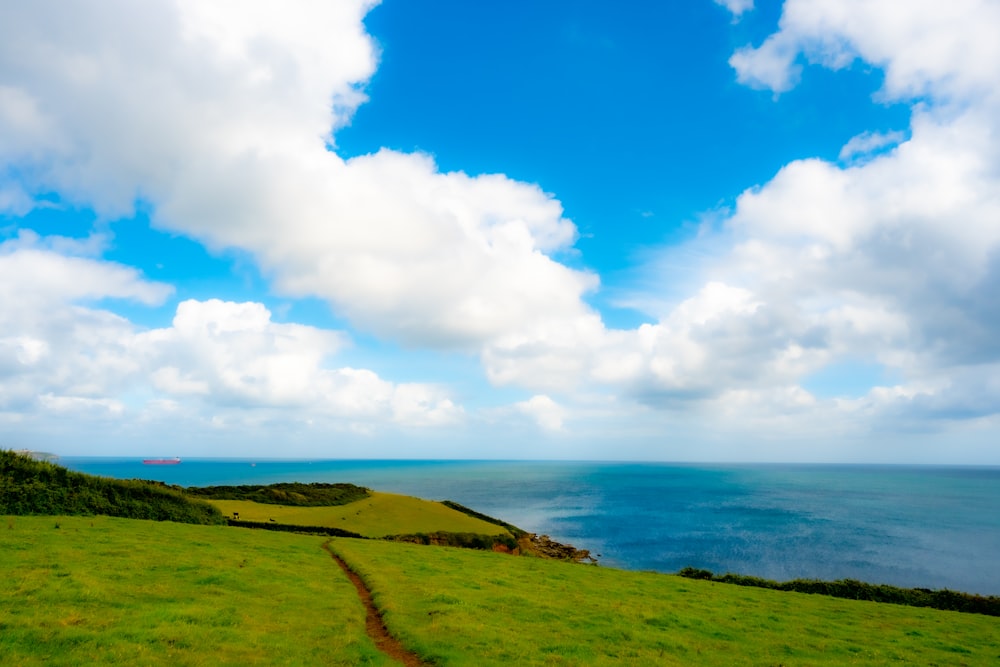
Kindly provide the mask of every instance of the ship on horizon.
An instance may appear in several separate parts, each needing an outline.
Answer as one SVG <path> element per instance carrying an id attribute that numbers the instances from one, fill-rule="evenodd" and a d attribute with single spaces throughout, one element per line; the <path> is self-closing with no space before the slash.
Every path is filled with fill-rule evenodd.
<path id="1" fill-rule="evenodd" d="M 181 459 L 179 457 L 175 457 L 171 458 L 144 459 L 142 464 L 153 465 L 173 465 L 181 463 Z"/>

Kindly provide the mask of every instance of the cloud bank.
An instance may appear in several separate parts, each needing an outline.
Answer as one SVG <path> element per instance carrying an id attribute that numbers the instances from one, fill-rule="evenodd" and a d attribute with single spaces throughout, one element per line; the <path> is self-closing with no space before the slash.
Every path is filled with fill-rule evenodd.
<path id="1" fill-rule="evenodd" d="M 276 293 L 288 298 L 319 297 L 357 330 L 406 347 L 477 355 L 489 383 L 526 392 L 509 410 L 534 419 L 546 431 L 565 432 L 597 393 L 648 421 L 649 433 L 702 416 L 786 434 L 807 434 L 851 421 L 855 430 L 940 428 L 945 421 L 994 427 L 999 409 L 1000 321 L 1000 120 L 1000 8 L 991 2 L 786 1 L 778 28 L 760 44 L 739 48 L 729 59 L 738 82 L 779 95 L 792 89 L 812 66 L 839 70 L 860 64 L 885 73 L 879 100 L 911 105 L 907 128 L 875 128 L 846 142 L 838 162 L 801 159 L 739 195 L 721 223 L 690 243 L 710 249 L 689 277 L 696 288 L 633 329 L 612 328 L 586 299 L 601 286 L 597 274 L 559 260 L 572 250 L 578 231 L 553 194 L 505 176 L 441 172 L 431 156 L 387 150 L 346 159 L 337 153 L 336 133 L 366 99 L 365 85 L 377 68 L 378 51 L 363 25 L 370 1 L 271 3 L 160 1 L 8 4 L 0 15 L 0 212 L 19 217 L 52 197 L 113 222 L 148 204 L 154 227 L 196 239 L 215 252 L 234 248 L 249 254 Z M 457 399 L 436 383 L 396 383 L 368 370 L 332 364 L 349 335 L 275 320 L 261 303 L 181 301 L 170 328 L 144 330 L 115 313 L 108 299 L 162 304 L 172 289 L 69 241 L 24 234 L 2 244 L 0 274 L 5 306 L 0 317 L 0 411 L 10 422 L 52 412 L 117 416 L 179 410 L 197 422 L 223 426 L 234 414 L 316 421 L 366 432 L 382 423 L 438 427 L 470 419 Z M 818 372 L 857 361 L 880 368 L 884 380 L 861 394 L 820 396 L 806 388 Z M 752 9 L 752 2 L 720 2 L 736 16 Z M 663 302 L 651 292 L 636 301 Z"/>
<path id="2" fill-rule="evenodd" d="M 797 83 L 806 64 L 841 69 L 863 62 L 886 72 L 878 100 L 910 104 L 910 127 L 869 131 L 846 142 L 839 163 L 807 158 L 785 165 L 772 180 L 744 191 L 722 223 L 691 243 L 704 259 L 687 279 L 702 282 L 697 291 L 667 308 L 657 319 L 634 330 L 607 330 L 599 319 L 580 319 L 549 337 L 535 337 L 531 345 L 489 348 L 486 361 L 494 379 L 545 388 L 603 384 L 656 408 L 729 418 L 753 431 L 803 435 L 813 432 L 878 434 L 946 430 L 958 422 L 994 429 L 1000 404 L 996 381 L 1000 352 L 995 334 L 1000 325 L 1000 207 L 1000 150 L 995 139 L 1000 129 L 1000 55 L 993 34 L 1000 26 L 1000 11 L 990 2 L 912 3 L 904 10 L 892 2 L 785 2 L 778 31 L 758 45 L 739 49 L 730 61 L 740 82 L 782 94 Z M 861 393 L 818 396 L 805 388 L 818 373 L 859 362 L 881 369 L 882 380 Z M 657 294 L 646 294 L 635 301 L 658 302 Z"/>

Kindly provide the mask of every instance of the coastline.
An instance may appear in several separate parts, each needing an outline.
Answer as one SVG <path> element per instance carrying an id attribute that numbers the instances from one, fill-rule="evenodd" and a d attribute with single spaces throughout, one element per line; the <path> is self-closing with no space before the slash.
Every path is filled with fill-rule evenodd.
<path id="1" fill-rule="evenodd" d="M 1000 514 L 990 509 L 1000 507 L 1000 468 L 955 466 L 775 465 L 708 465 L 653 463 L 314 460 L 310 461 L 208 460 L 185 457 L 183 466 L 145 467 L 136 459 L 82 459 L 63 457 L 63 464 L 83 472 L 121 478 L 158 478 L 165 483 L 192 486 L 290 481 L 351 482 L 380 490 L 430 499 L 449 498 L 531 532 L 600 556 L 600 564 L 621 569 L 674 573 L 687 566 L 783 581 L 801 578 L 829 581 L 846 578 L 903 587 L 959 590 L 984 595 L 1000 595 Z"/>

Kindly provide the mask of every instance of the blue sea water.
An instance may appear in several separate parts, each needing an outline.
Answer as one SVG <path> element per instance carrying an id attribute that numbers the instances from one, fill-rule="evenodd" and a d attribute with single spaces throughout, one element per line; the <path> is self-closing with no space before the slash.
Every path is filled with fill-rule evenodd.
<path id="1" fill-rule="evenodd" d="M 177 466 L 148 466 L 137 459 L 65 458 L 61 462 L 71 469 L 110 477 L 154 479 L 184 486 L 281 482 L 349 482 L 380 490 L 439 500 L 449 499 L 524 528 L 599 554 L 603 565 L 629 569 L 674 572 L 686 566 L 786 580 L 791 578 L 852 579 L 910 587 L 943 588 L 990 595 L 1000 595 L 1000 467 L 969 467 L 794 465 L 716 465 L 637 463 L 432 461 L 282 461 L 186 460 Z"/>

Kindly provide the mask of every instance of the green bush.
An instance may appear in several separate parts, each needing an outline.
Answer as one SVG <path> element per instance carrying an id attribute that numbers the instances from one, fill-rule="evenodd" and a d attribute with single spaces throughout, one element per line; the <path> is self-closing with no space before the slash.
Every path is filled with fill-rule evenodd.
<path id="1" fill-rule="evenodd" d="M 693 568 L 694 567 L 686 567 L 679 571 L 677 575 L 687 578 L 694 579 L 709 580 L 713 579 L 713 573 L 709 570 Z"/>
<path id="2" fill-rule="evenodd" d="M 269 504 L 292 506 L 334 506 L 345 505 L 368 497 L 372 494 L 367 488 L 345 483 L 301 483 L 293 482 L 267 485 L 212 486 L 204 487 L 192 487 L 185 490 L 188 495 L 206 499 L 223 500 L 241 500 Z"/>
<path id="3" fill-rule="evenodd" d="M 512 552 L 518 546 L 515 538 L 509 535 L 486 535 L 473 533 L 437 531 L 430 533 L 418 533 L 389 536 L 385 538 L 390 541 L 414 543 L 427 545 L 448 546 L 471 549 L 492 551 L 497 544 Z"/>
<path id="4" fill-rule="evenodd" d="M 0 514 L 21 515 L 103 515 L 127 518 L 200 524 L 223 524 L 226 520 L 217 509 L 205 502 L 189 499 L 177 489 L 160 484 L 139 480 L 118 480 L 74 472 L 53 463 L 38 460 L 6 450 L 0 450 Z"/>
<path id="5" fill-rule="evenodd" d="M 1000 616 L 1000 597 L 991 596 L 987 597 L 944 589 L 935 591 L 922 588 L 907 589 L 883 584 L 871 584 L 851 579 L 829 581 L 802 579 L 780 582 L 750 576 L 734 574 L 715 575 L 709 570 L 686 567 L 679 571 L 678 575 L 686 578 L 707 580 L 736 585 L 813 594 L 819 594 L 839 598 L 870 601 L 918 607 L 927 607 L 935 609 Z"/>
<path id="6" fill-rule="evenodd" d="M 226 519 L 229 526 L 273 531 L 317 535 L 324 535 L 334 537 L 344 537 L 360 539 L 369 539 L 358 533 L 334 527 L 322 526 L 312 526 L 271 522 L 244 521 L 233 519 Z"/>
<path id="7" fill-rule="evenodd" d="M 447 500 L 443 500 L 441 504 L 472 517 L 505 528 L 516 537 L 527 535 L 527 532 L 511 524 L 479 512 L 453 501 Z"/>

